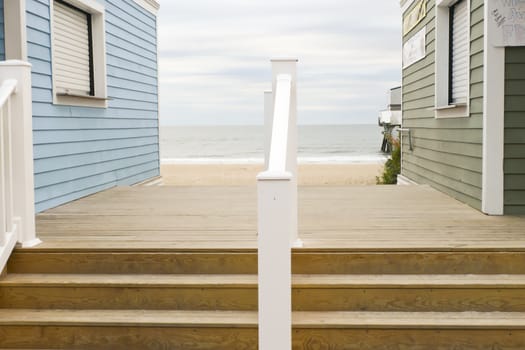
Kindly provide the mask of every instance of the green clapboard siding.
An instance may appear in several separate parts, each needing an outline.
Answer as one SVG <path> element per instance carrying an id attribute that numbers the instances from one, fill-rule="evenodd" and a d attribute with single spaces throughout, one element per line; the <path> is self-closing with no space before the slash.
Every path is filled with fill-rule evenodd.
<path id="1" fill-rule="evenodd" d="M 404 37 L 404 42 L 425 26 L 427 31 L 426 41 L 426 58 L 403 70 L 403 123 L 405 128 L 409 128 L 412 133 L 414 149 L 410 152 L 406 132 L 403 138 L 403 155 L 402 174 L 419 183 L 428 184 L 445 193 L 478 209 L 481 209 L 482 163 L 483 65 L 483 0 L 471 0 L 470 86 L 470 117 L 445 119 L 436 119 L 434 111 L 435 89 L 435 0 L 428 0 L 427 5 L 427 15 L 421 23 Z"/>
<path id="2" fill-rule="evenodd" d="M 520 214 L 525 215 L 525 47 L 510 47 L 506 48 L 505 73 L 506 77 L 505 82 L 505 150 L 504 171 L 505 175 L 504 182 L 504 209 L 506 214 Z"/>

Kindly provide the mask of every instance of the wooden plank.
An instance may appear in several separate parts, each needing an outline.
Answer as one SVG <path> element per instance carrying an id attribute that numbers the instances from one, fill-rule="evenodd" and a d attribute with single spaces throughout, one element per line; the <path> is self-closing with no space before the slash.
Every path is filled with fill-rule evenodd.
<path id="1" fill-rule="evenodd" d="M 214 248 L 254 249 L 256 245 L 256 198 L 255 187 L 151 187 L 117 188 L 91 196 L 41 214 L 37 218 L 37 229 L 44 242 L 38 249 L 68 248 L 75 249 L 136 249 L 142 247 L 146 249 L 210 249 Z M 424 186 L 403 187 L 389 186 L 357 186 L 353 187 L 301 187 L 299 199 L 300 233 L 304 240 L 306 249 L 343 247 L 347 249 L 422 249 L 426 250 L 495 249 L 522 249 L 525 245 L 525 239 L 521 233 L 525 230 L 525 219 L 508 217 L 500 218 L 488 217 L 436 191 Z"/>
<path id="2" fill-rule="evenodd" d="M 61 310 L 34 310 L 0 309 L 0 325 L 37 325 L 58 326 L 62 325 L 75 326 L 97 326 L 146 327 L 150 326 L 159 327 L 173 326 L 184 327 L 239 328 L 254 328 L 257 324 L 257 313 L 248 311 L 193 311 L 179 310 L 175 311 L 165 310 Z"/>
<path id="3" fill-rule="evenodd" d="M 293 334 L 292 350 L 312 350 L 312 344 L 319 349 L 371 350 L 381 349 L 394 344 L 402 349 L 426 349 L 439 350 L 462 349 L 492 349 L 503 348 L 507 350 L 521 350 L 525 348 L 525 332 L 521 331 L 497 330 L 431 330 L 420 329 L 416 330 L 380 329 L 317 329 L 312 328 L 308 329 L 296 329 Z"/>
<path id="4" fill-rule="evenodd" d="M 33 275 L 12 275 L 0 284 L 0 308 L 23 309 L 59 309 L 132 310 L 224 310 L 253 311 L 257 310 L 257 275 L 143 275 L 138 274 L 120 275 L 96 275 L 92 274 L 78 275 Z"/>
<path id="5" fill-rule="evenodd" d="M 330 274 L 328 275 L 293 275 L 292 283 L 294 287 L 301 288 L 323 288 L 327 289 L 334 288 L 394 288 L 405 289 L 434 288 L 438 289 L 457 288 L 463 288 L 467 289 L 476 288 L 521 288 L 525 287 L 525 275 L 500 275 L 458 274 L 454 275 L 432 274 L 427 275 L 415 274 L 411 275 L 381 274 L 365 275 L 367 274 L 351 275 L 338 275 Z"/>
<path id="6" fill-rule="evenodd" d="M 525 330 L 525 313 L 515 313 L 493 312 L 486 313 L 478 312 L 429 312 L 423 313 L 401 312 L 294 312 L 292 316 L 293 320 L 293 324 L 295 328 L 353 328 L 410 329 L 498 329 L 506 330 L 517 329 Z"/>
<path id="7" fill-rule="evenodd" d="M 108 274 L 16 274 L 12 273 L 0 282 L 2 286 L 44 286 L 87 287 L 111 287 L 115 286 L 124 287 L 158 287 L 162 286 L 166 288 L 177 287 L 193 287 L 234 288 L 253 288 L 257 283 L 257 276 L 249 274 L 244 275 L 234 274 L 138 274 L 122 274 L 124 275 Z M 510 278 L 510 285 L 515 278 Z"/>
<path id="8" fill-rule="evenodd" d="M 92 273 L 119 274 L 131 273 L 137 274 L 257 274 L 257 259 L 255 247 L 238 252 L 232 249 L 222 250 L 218 248 L 218 244 L 213 247 L 213 251 L 192 251 L 187 245 L 181 244 L 183 248 L 179 251 L 175 250 L 169 252 L 155 251 L 147 251 L 146 247 L 136 247 L 136 251 L 119 251 L 112 250 L 94 251 L 95 242 L 90 242 L 85 245 L 89 248 L 84 251 L 71 252 L 67 246 L 63 248 L 58 247 L 51 251 L 44 248 L 34 250 L 15 251 L 10 260 L 8 265 L 11 273 L 37 273 L 88 274 Z M 157 248 L 165 242 L 156 243 Z M 99 241 L 104 242 L 103 236 Z M 232 242 L 227 242 L 232 246 Z"/>
<path id="9" fill-rule="evenodd" d="M 257 326 L 257 312 L 237 311 L 211 311 L 125 310 L 26 310 L 6 309 L 0 311 L 0 325 L 38 325 L 44 323 L 48 326 L 58 326 L 62 325 L 75 326 L 108 326 L 135 327 L 162 326 L 230 328 L 253 328 Z M 491 312 L 487 313 L 477 312 L 431 312 L 425 313 L 403 312 L 294 312 L 292 316 L 294 329 L 313 328 L 357 328 L 429 329 L 503 329 L 507 330 L 516 329 L 525 330 L 525 313 L 519 313 Z"/>
<path id="10" fill-rule="evenodd" d="M 42 326 L 1 326 L 0 331 L 3 346 L 22 349 L 47 347 L 56 349 L 58 345 L 62 349 L 103 350 L 156 349 L 162 348 L 171 349 L 203 349 L 226 350 L 236 349 L 257 350 L 257 331 L 256 327 L 246 328 L 175 327 L 97 327 L 61 326 L 63 327 L 40 325 Z"/>

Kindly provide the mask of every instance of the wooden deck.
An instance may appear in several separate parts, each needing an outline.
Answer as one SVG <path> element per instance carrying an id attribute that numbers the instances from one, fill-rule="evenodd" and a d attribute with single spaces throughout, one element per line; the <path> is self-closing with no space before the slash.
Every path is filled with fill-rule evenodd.
<path id="1" fill-rule="evenodd" d="M 0 280 L 0 348 L 50 348 L 95 350 L 142 349 L 257 349 L 258 259 L 256 248 L 256 187 L 138 187 L 117 188 L 88 197 L 38 215 L 37 230 L 44 243 L 34 248 L 17 248 L 11 256 L 5 277 Z M 428 187 L 372 186 L 368 187 L 305 187 L 300 189 L 300 234 L 306 245 L 292 253 L 292 349 L 374 349 L 397 348 L 449 350 L 455 348 L 525 350 L 525 217 L 488 217 Z"/>
<path id="2" fill-rule="evenodd" d="M 141 248 L 149 250 L 178 249 L 192 249 L 203 250 L 219 248 L 235 250 L 256 249 L 256 187 L 120 187 L 93 195 L 37 215 L 37 233 L 44 243 L 34 249 L 44 250 L 61 248 L 78 249 L 134 249 Z M 489 217 L 426 186 L 365 186 L 331 187 L 300 187 L 299 211 L 300 235 L 305 244 L 303 250 L 371 250 L 426 251 L 472 250 L 476 251 L 509 250 L 525 251 L 525 217 Z"/>

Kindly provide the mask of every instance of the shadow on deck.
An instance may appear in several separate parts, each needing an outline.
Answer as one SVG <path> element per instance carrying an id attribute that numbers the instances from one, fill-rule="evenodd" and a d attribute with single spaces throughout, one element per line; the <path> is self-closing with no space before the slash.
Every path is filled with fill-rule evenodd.
<path id="1" fill-rule="evenodd" d="M 35 249 L 67 248 L 72 249 L 133 249 L 140 248 L 153 250 L 172 249 L 256 249 L 256 190 L 255 186 L 241 187 L 120 187 L 93 195 L 37 215 L 37 234 L 45 242 Z M 411 250 L 426 251 L 469 250 L 525 250 L 525 217 L 489 217 L 426 186 L 376 186 L 328 187 L 304 187 L 299 190 L 299 223 L 300 235 L 305 244 L 303 249 L 328 250 Z"/>

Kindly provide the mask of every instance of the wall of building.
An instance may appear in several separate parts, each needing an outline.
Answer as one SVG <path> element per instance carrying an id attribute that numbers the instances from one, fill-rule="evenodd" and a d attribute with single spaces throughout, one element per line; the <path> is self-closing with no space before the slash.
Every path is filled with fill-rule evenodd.
<path id="1" fill-rule="evenodd" d="M 0 60 L 5 60 L 5 37 L 4 18 L 4 1 L 0 0 Z"/>
<path id="2" fill-rule="evenodd" d="M 419 25 L 404 37 L 404 42 L 426 25 L 426 58 L 403 70 L 403 127 L 411 129 L 413 140 L 414 150 L 410 152 L 406 133 L 403 140 L 402 174 L 420 184 L 427 184 L 478 209 L 481 209 L 482 162 L 483 66 L 483 0 L 471 0 L 470 89 L 470 117 L 443 119 L 436 119 L 434 110 L 435 98 L 435 0 L 429 0 L 427 4 L 427 16 Z"/>
<path id="3" fill-rule="evenodd" d="M 54 105 L 52 95 L 52 77 L 49 0 L 27 0 L 27 29 L 29 61 L 32 65 L 35 186 L 36 210 L 41 211 L 113 186 L 132 184 L 159 174 L 157 67 L 156 18 L 133 1 L 121 0 L 99 1 L 105 5 L 106 17 L 106 54 L 109 107 L 105 109 Z"/>
<path id="4" fill-rule="evenodd" d="M 525 47 L 509 47 L 505 49 L 505 120 L 504 179 L 504 210 L 505 214 L 518 214 L 525 215 Z"/>

